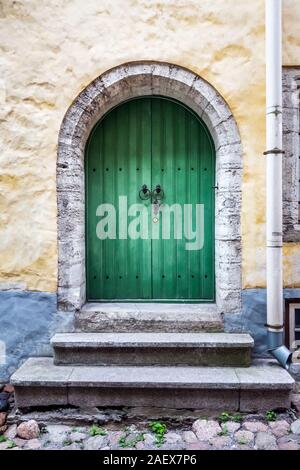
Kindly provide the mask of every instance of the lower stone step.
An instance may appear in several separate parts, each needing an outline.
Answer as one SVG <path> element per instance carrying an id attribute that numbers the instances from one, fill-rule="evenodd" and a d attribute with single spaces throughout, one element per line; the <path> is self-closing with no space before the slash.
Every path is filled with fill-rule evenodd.
<path id="1" fill-rule="evenodd" d="M 202 366 L 250 366 L 251 360 L 251 352 L 254 342 L 250 335 L 246 334 L 222 333 L 63 333 L 55 335 L 50 341 L 54 349 L 54 364 L 59 365 L 158 365 L 164 366 L 177 365 Z"/>
<path id="2" fill-rule="evenodd" d="M 183 408 L 212 410 L 245 411 L 251 412 L 277 408 L 288 408 L 291 402 L 290 395 L 294 381 L 286 370 L 274 363 L 261 362 L 248 368 L 196 367 L 144 367 L 58 366 L 54 366 L 52 358 L 30 358 L 11 376 L 11 381 L 15 388 L 16 405 L 21 408 L 30 407 L 71 405 L 78 406 L 82 405 L 107 407 L 155 406 L 170 408 Z"/>

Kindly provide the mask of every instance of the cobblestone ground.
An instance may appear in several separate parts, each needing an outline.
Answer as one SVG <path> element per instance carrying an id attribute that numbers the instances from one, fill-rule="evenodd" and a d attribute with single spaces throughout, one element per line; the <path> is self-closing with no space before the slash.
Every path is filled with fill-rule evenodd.
<path id="1" fill-rule="evenodd" d="M 225 412 L 218 414 L 212 412 L 206 417 L 196 411 L 182 410 L 163 410 L 159 408 L 142 409 L 138 408 L 111 410 L 98 408 L 76 409 L 60 409 L 45 411 L 30 411 L 25 415 L 14 408 L 13 388 L 10 384 L 0 387 L 0 450 L 103 450 L 131 449 L 148 450 L 237 450 L 263 449 L 268 450 L 300 450 L 300 394 L 298 389 L 292 398 L 292 408 L 283 412 L 269 411 L 263 414 L 244 414 Z"/>
<path id="2" fill-rule="evenodd" d="M 162 421 L 152 421 L 134 424 L 127 426 L 120 424 L 98 426 L 97 424 L 77 427 L 59 424 L 39 424 L 34 420 L 28 420 L 17 426 L 16 424 L 9 425 L 0 438 L 0 450 L 17 450 L 22 449 L 41 450 L 46 449 L 75 450 L 153 449 L 170 450 L 204 450 L 241 449 L 300 450 L 300 419 L 292 412 L 278 413 L 270 412 L 265 415 L 248 415 L 230 414 L 224 412 L 217 418 L 200 418 L 188 425 L 167 425 Z"/>

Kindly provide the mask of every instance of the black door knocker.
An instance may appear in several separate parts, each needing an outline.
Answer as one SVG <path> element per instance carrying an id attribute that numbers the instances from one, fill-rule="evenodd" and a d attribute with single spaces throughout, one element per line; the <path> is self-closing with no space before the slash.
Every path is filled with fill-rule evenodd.
<path id="1" fill-rule="evenodd" d="M 158 202 L 159 201 L 163 199 L 165 195 L 163 190 L 160 184 L 156 185 L 155 189 L 152 191 L 149 190 L 146 184 L 143 184 L 142 188 L 140 189 L 139 194 L 140 199 L 144 200 L 153 199 L 153 204 L 157 204 Z"/>
<path id="2" fill-rule="evenodd" d="M 140 199 L 144 200 L 148 200 L 151 197 L 152 193 L 149 189 L 148 189 L 146 184 L 143 184 L 142 188 L 140 189 L 139 194 Z"/>
<path id="3" fill-rule="evenodd" d="M 147 200 L 151 198 L 152 206 L 152 219 L 154 223 L 157 223 L 159 219 L 158 220 L 159 215 L 161 202 L 165 195 L 163 190 L 160 184 L 156 185 L 155 189 L 152 191 L 149 190 L 146 184 L 144 184 L 141 189 L 140 188 L 139 195 L 140 199 L 145 200 Z"/>

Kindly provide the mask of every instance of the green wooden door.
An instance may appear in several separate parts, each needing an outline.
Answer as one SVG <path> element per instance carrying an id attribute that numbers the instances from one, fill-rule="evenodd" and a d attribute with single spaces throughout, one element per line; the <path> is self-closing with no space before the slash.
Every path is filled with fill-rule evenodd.
<path id="1" fill-rule="evenodd" d="M 204 124 L 189 110 L 177 102 L 159 97 L 145 97 L 126 102 L 110 112 L 96 125 L 88 141 L 86 152 L 86 224 L 87 300 L 111 300 L 214 301 L 214 175 L 215 157 L 213 143 Z M 158 200 L 154 193 L 147 200 L 140 190 L 145 183 L 150 192 L 159 184 L 164 199 Z"/>

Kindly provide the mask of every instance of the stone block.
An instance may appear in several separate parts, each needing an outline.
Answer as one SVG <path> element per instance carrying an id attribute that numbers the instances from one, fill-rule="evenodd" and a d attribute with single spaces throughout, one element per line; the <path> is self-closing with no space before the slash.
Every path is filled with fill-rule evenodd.
<path id="1" fill-rule="evenodd" d="M 220 122 L 213 130 L 217 137 L 216 140 L 217 141 L 219 146 L 239 143 L 240 139 L 239 132 L 237 127 L 236 122 L 233 116 L 232 116 L 227 119 L 228 120 L 222 121 Z"/>
<path id="2" fill-rule="evenodd" d="M 222 319 L 218 309 L 215 304 L 200 304 L 196 305 L 188 304 L 183 305 L 175 304 L 163 304 L 141 303 L 137 304 L 119 303 L 104 303 L 98 304 L 90 303 L 83 306 L 80 312 L 76 313 L 76 326 L 80 331 L 107 332 L 126 332 L 130 331 L 149 332 L 183 332 L 216 331 L 222 331 L 223 327 Z"/>
<path id="3" fill-rule="evenodd" d="M 276 437 L 271 434 L 267 432 L 258 432 L 258 433 L 255 440 L 255 444 L 258 450 L 276 450 L 277 448 Z"/>
<path id="4" fill-rule="evenodd" d="M 216 281 L 220 289 L 232 291 L 236 291 L 241 289 L 241 274 L 240 265 L 237 263 L 230 263 L 218 263 L 216 270 L 217 274 L 216 277 Z"/>
<path id="5" fill-rule="evenodd" d="M 282 408 L 290 408 L 291 404 L 290 392 L 286 390 L 267 390 L 265 391 L 252 389 L 254 390 L 241 390 L 240 395 L 240 412 L 258 412 L 267 411 L 271 409 Z"/>
<path id="6" fill-rule="evenodd" d="M 165 389 L 152 388 L 141 389 L 132 388 L 128 389 L 124 388 L 115 388 L 111 389 L 97 388 L 92 387 L 85 390 L 84 400 L 88 402 L 92 406 L 151 406 L 155 403 L 159 403 L 161 407 L 172 408 L 196 408 L 200 410 L 223 410 L 224 406 L 233 411 L 238 410 L 238 392 L 233 390 L 203 390 L 187 389 L 183 390 L 173 389 L 172 391 Z M 69 393 L 69 404 L 79 406 L 82 402 L 82 387 L 71 387 Z"/>
<path id="7" fill-rule="evenodd" d="M 165 365 L 222 366 L 249 366 L 253 341 L 249 335 L 228 335 L 221 333 L 189 333 L 185 334 L 167 333 L 155 333 L 151 334 L 143 333 L 128 334 L 124 333 L 112 334 L 107 333 L 101 334 L 77 333 L 73 334 L 57 334 L 51 341 L 54 348 L 54 362 L 58 365 L 64 364 L 89 365 Z"/>
<path id="8" fill-rule="evenodd" d="M 293 107 L 283 107 L 282 114 L 283 112 L 283 117 L 282 121 L 283 127 L 283 132 L 298 132 L 299 126 L 299 115 L 298 117 L 299 109 L 298 111 L 299 106 L 300 105 Z"/>
<path id="9" fill-rule="evenodd" d="M 103 388 L 117 388 L 122 384 L 123 389 L 139 387 L 141 389 L 183 389 L 210 390 L 219 389 L 224 390 L 228 389 L 233 390 L 238 386 L 239 380 L 233 368 L 220 367 L 216 368 L 212 367 L 172 367 L 150 366 L 139 367 L 131 366 L 126 367 L 118 366 L 108 367 L 102 366 L 94 367 L 82 366 L 80 367 L 70 367 L 71 372 L 68 378 L 68 385 L 71 387 L 80 387 L 84 386 L 87 389 L 101 386 Z M 52 369 L 69 368 L 64 366 L 56 367 L 51 365 Z"/>
<path id="10" fill-rule="evenodd" d="M 62 287 L 58 285 L 58 303 L 59 311 L 69 311 L 73 312 L 78 309 L 83 305 L 85 298 L 85 284 L 79 284 L 81 285 L 70 287 Z"/>
<path id="11" fill-rule="evenodd" d="M 196 77 L 196 79 L 194 79 L 190 89 L 189 93 L 195 95 L 197 94 L 199 97 L 202 96 L 206 99 L 207 102 L 214 102 L 215 99 L 217 95 L 217 91 L 206 82 L 199 77 Z"/>
<path id="12" fill-rule="evenodd" d="M 216 284 L 217 286 L 216 300 L 218 304 L 222 305 L 223 311 L 226 312 L 226 318 L 230 317 L 231 318 L 237 314 L 240 313 L 242 304 L 241 299 L 241 290 L 235 290 L 223 289 Z"/>
<path id="13" fill-rule="evenodd" d="M 218 223 L 220 219 L 226 226 L 226 221 L 228 217 L 233 216 L 238 217 L 241 211 L 241 192 L 239 191 L 234 193 L 227 191 L 217 191 L 216 210 L 216 223 Z"/>
<path id="14" fill-rule="evenodd" d="M 241 238 L 240 225 L 240 215 L 227 215 L 223 213 L 218 215 L 217 214 L 215 229 L 215 236 L 217 240 L 228 240 L 226 241 L 238 240 Z"/>
<path id="15" fill-rule="evenodd" d="M 270 422 L 269 425 L 271 431 L 273 435 L 274 435 L 278 438 L 282 437 L 289 434 L 290 430 L 290 424 L 285 420 L 277 420 L 274 422 Z"/>
<path id="16" fill-rule="evenodd" d="M 59 406 L 68 404 L 68 400 L 67 387 L 48 387 L 44 387 L 16 386 L 15 393 L 15 401 L 18 408 L 53 406 Z"/>
<path id="17" fill-rule="evenodd" d="M 217 168 L 238 168 L 238 169 L 242 168 L 242 146 L 240 142 L 228 145 L 223 145 L 218 148 L 216 153 L 217 163 Z"/>
<path id="18" fill-rule="evenodd" d="M 229 243 L 225 240 L 216 240 L 215 245 L 216 252 L 218 253 L 218 261 L 221 263 L 240 263 L 241 261 L 241 244 L 239 240 L 234 241 L 234 240 Z"/>
<path id="19" fill-rule="evenodd" d="M 83 238 L 78 240 L 69 240 L 65 242 L 59 242 L 60 257 L 59 262 L 60 266 L 63 268 L 64 265 L 72 266 L 74 264 L 83 263 L 85 259 L 85 244 Z"/>
<path id="20" fill-rule="evenodd" d="M 68 262 L 60 264 L 60 268 L 58 274 L 58 285 L 63 288 L 74 287 L 85 283 L 85 278 L 83 278 L 82 263 L 80 262 L 76 263 L 72 263 L 72 259 L 69 259 Z"/>
<path id="21" fill-rule="evenodd" d="M 222 167 L 217 169 L 216 176 L 216 180 L 218 187 L 218 191 L 225 191 L 230 194 L 233 192 L 241 192 L 242 173 L 242 169 L 236 168 L 226 168 Z"/>
<path id="22" fill-rule="evenodd" d="M 201 419 L 197 419 L 193 424 L 192 428 L 196 435 L 199 441 L 206 441 L 217 436 L 221 433 L 221 428 L 218 422 L 217 422 L 213 420 Z"/>
<path id="23" fill-rule="evenodd" d="M 276 390 L 276 392 L 282 390 L 291 391 L 293 387 L 294 381 L 290 374 L 276 362 L 272 360 L 271 361 L 257 360 L 252 368 L 236 368 L 235 370 L 240 381 L 242 390 Z"/>

